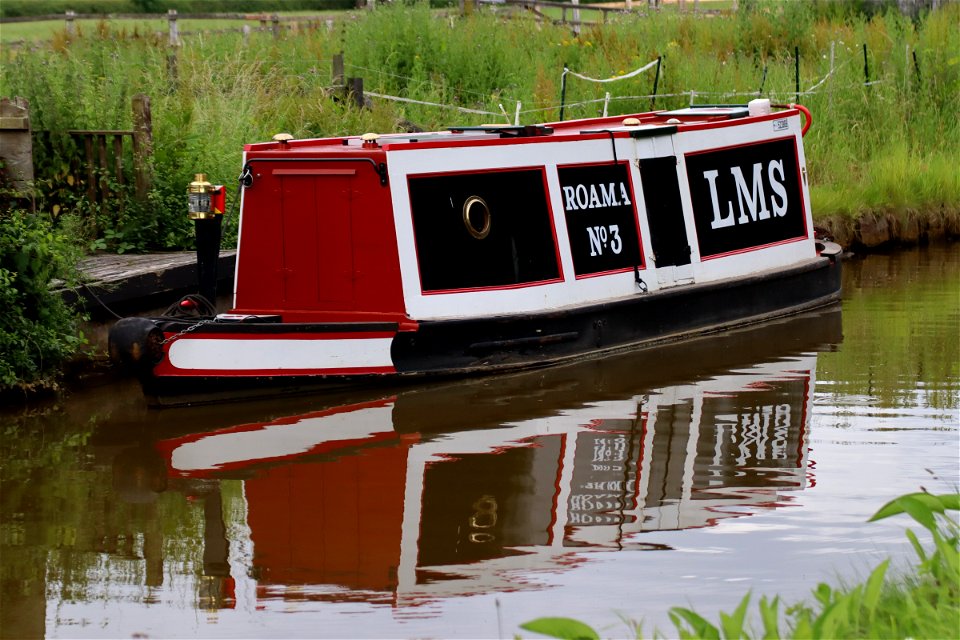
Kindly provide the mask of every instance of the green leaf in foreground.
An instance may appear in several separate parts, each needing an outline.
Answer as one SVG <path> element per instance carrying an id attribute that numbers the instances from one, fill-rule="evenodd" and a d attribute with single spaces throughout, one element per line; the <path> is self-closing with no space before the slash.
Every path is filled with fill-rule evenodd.
<path id="1" fill-rule="evenodd" d="M 599 640 L 599 635 L 593 628 L 578 620 L 562 617 L 545 617 L 536 619 L 519 626 L 523 629 L 562 640 Z"/>
<path id="2" fill-rule="evenodd" d="M 918 492 L 897 497 L 880 508 L 868 521 L 872 522 L 904 513 L 908 514 L 929 531 L 936 527 L 933 513 L 943 513 L 947 510 L 960 510 L 960 494 L 933 495 L 925 492 Z"/>

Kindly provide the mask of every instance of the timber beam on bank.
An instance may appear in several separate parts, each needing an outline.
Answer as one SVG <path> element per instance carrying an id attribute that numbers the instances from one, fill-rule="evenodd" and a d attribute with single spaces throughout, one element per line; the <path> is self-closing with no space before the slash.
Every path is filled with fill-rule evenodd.
<path id="1" fill-rule="evenodd" d="M 141 254 L 99 254 L 87 257 L 78 265 L 82 284 L 75 288 L 61 289 L 60 293 L 67 302 L 88 313 L 93 320 L 111 319 L 114 314 L 145 312 L 171 304 L 184 295 L 197 292 L 197 254 L 192 251 L 177 252 Z M 218 291 L 222 294 L 232 292 L 236 255 L 235 250 L 220 251 L 218 267 Z"/>

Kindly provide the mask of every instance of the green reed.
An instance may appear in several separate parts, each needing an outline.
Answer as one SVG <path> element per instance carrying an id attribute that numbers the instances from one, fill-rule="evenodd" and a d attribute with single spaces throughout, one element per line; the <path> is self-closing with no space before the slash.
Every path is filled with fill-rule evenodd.
<path id="1" fill-rule="evenodd" d="M 616 83 L 596 84 L 568 77 L 565 119 L 600 115 L 608 90 L 610 114 L 709 103 L 744 102 L 761 93 L 779 104 L 795 101 L 795 52 L 799 53 L 802 92 L 833 72 L 814 94 L 799 96 L 815 115 L 805 143 L 815 217 L 856 216 L 868 210 L 906 215 L 915 211 L 960 217 L 960 180 L 956 168 L 960 146 L 960 34 L 956 29 L 960 6 L 952 4 L 914 21 L 894 13 L 827 19 L 808 3 L 742 3 L 753 8 L 710 18 L 673 11 L 611 18 L 607 24 L 584 28 L 576 38 L 568 28 L 485 10 L 468 17 L 433 11 L 426 4 L 386 7 L 340 16 L 332 30 L 323 24 L 299 28 L 276 39 L 269 33 L 191 35 L 178 47 L 169 46 L 165 35 L 104 22 L 74 38 L 61 31 L 47 44 L 3 50 L 0 94 L 25 96 L 31 103 L 34 130 L 129 128 L 131 96 L 141 92 L 151 97 L 154 124 L 156 184 L 148 207 L 130 206 L 126 220 L 109 219 L 92 225 L 95 236 L 107 227 L 119 228 L 132 250 L 189 245 L 189 228 L 182 220 L 182 190 L 194 171 L 203 171 L 232 190 L 244 143 L 266 140 L 281 130 L 302 137 L 397 131 L 414 126 L 427 130 L 490 122 L 512 122 L 519 102 L 522 124 L 556 120 L 560 113 L 561 74 L 564 67 L 597 79 L 620 75 L 661 57 L 656 101 L 652 100 L 654 70 Z M 367 91 L 444 105 L 449 108 L 372 98 L 370 109 L 357 109 L 331 89 L 331 57 L 343 51 L 347 77 L 362 77 Z M 70 149 L 65 142 L 41 153 L 41 182 L 63 175 Z M 867 45 L 871 85 L 864 86 L 863 44 Z M 66 210 L 90 209 L 79 194 Z M 456 111 L 456 107 L 486 112 L 479 114 Z M 52 201 L 40 196 L 41 205 L 51 209 Z"/>

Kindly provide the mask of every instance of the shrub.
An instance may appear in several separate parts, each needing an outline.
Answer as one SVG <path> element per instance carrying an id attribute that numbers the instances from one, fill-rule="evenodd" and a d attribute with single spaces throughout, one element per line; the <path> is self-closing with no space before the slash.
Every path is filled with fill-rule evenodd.
<path id="1" fill-rule="evenodd" d="M 21 386 L 47 385 L 54 381 L 59 365 L 74 354 L 83 342 L 77 328 L 78 315 L 50 288 L 54 280 L 72 281 L 78 252 L 65 231 L 55 229 L 47 217 L 26 212 L 19 208 L 0 213 L 0 308 L 4 309 L 0 316 L 0 390 Z"/>

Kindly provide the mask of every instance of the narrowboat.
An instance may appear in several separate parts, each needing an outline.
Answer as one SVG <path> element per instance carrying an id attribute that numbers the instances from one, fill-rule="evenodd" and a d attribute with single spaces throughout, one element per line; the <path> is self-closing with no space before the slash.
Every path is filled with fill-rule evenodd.
<path id="1" fill-rule="evenodd" d="M 269 393 L 502 372 L 668 342 L 797 313 L 836 302 L 840 294 L 840 248 L 814 235 L 802 138 L 812 122 L 807 108 L 756 100 L 744 105 L 715 105 L 523 126 L 495 125 L 454 127 L 444 131 L 300 140 L 280 133 L 272 141 L 245 145 L 239 183 L 239 234 L 232 301 L 223 314 L 213 307 L 224 188 L 209 184 L 201 173 L 188 189 L 190 210 L 197 227 L 199 295 L 186 297 L 160 317 L 122 319 L 110 330 L 110 352 L 115 361 L 136 370 L 148 400 L 155 404 L 185 404 Z"/>

